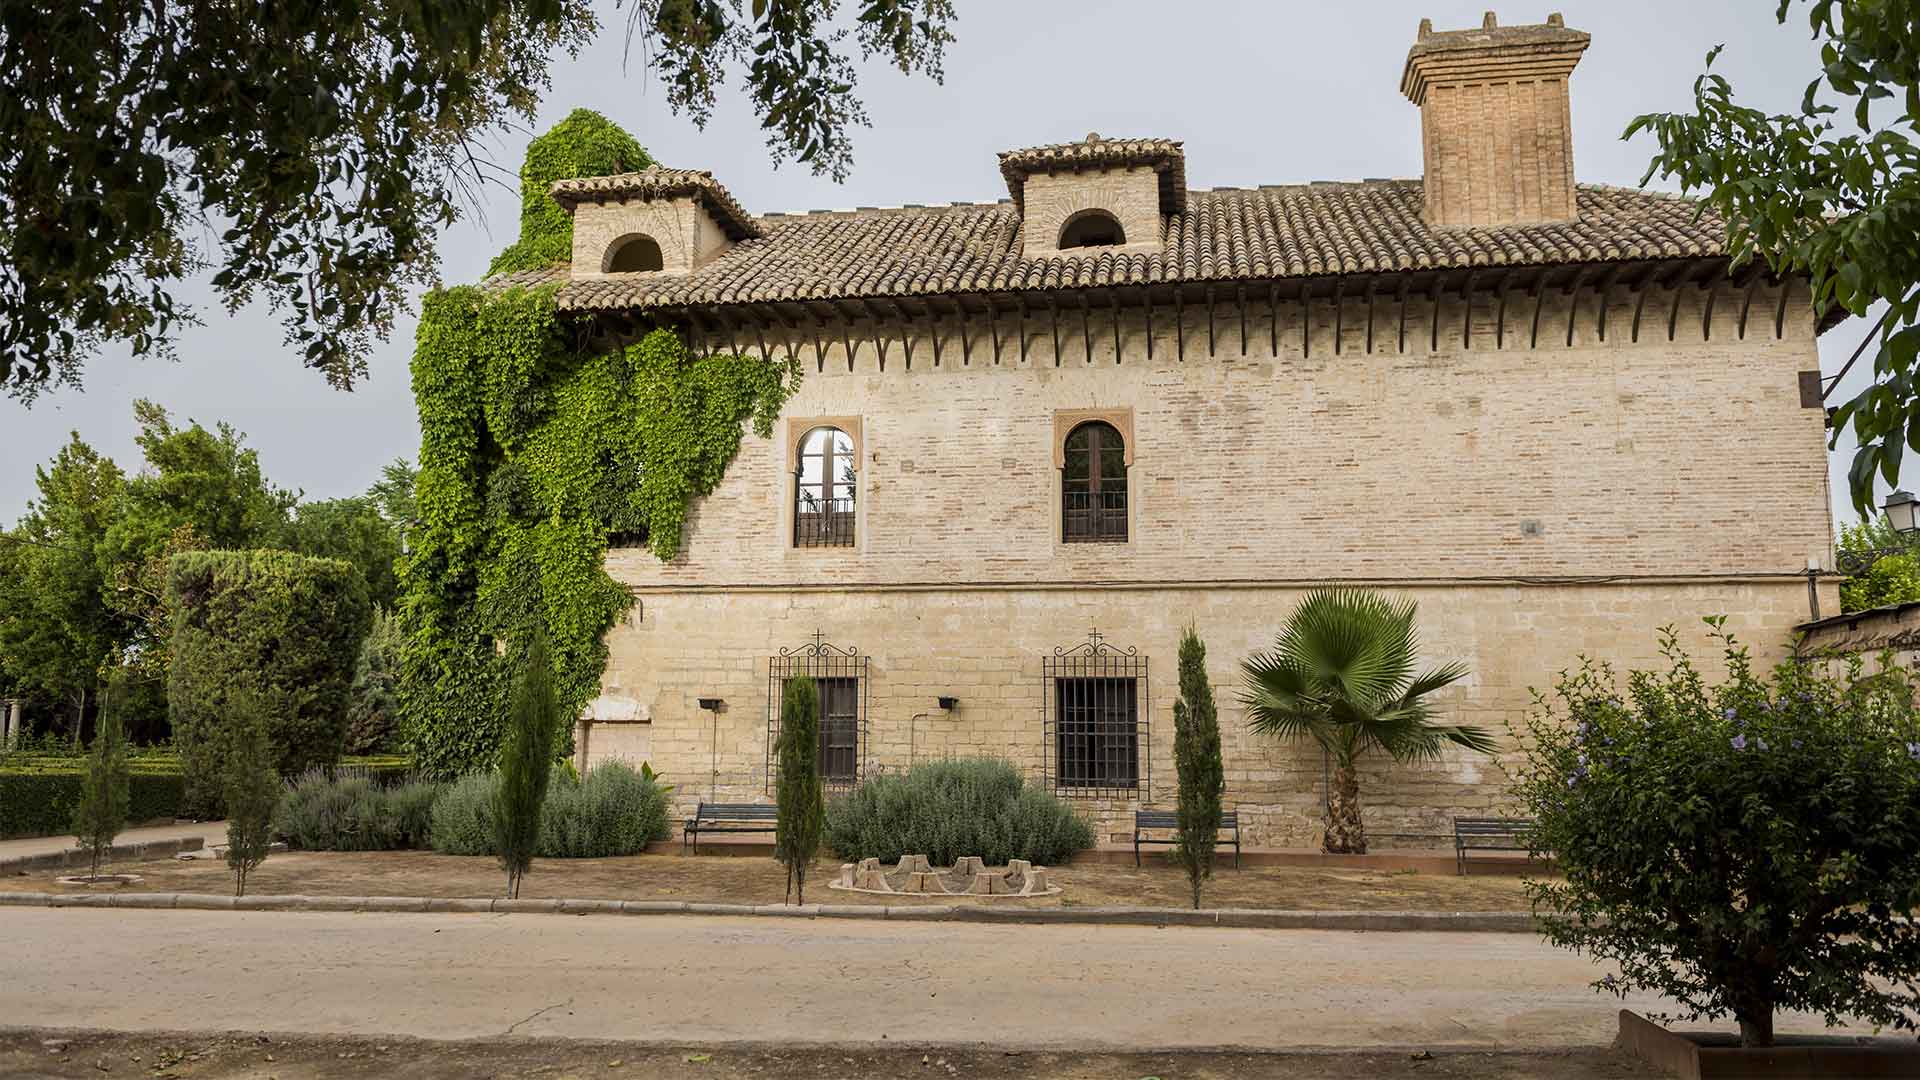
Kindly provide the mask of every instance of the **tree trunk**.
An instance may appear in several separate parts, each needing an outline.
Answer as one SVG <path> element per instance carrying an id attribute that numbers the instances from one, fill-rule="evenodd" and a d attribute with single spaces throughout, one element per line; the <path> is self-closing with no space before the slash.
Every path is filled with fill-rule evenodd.
<path id="1" fill-rule="evenodd" d="M 1368 848 L 1364 830 L 1357 772 L 1351 762 L 1336 764 L 1333 772 L 1323 851 L 1334 854 L 1365 854 Z"/>
<path id="2" fill-rule="evenodd" d="M 1741 1046 L 1749 1048 L 1762 1048 L 1771 1047 L 1775 1044 L 1773 1012 L 1769 1006 L 1750 1010 L 1753 1016 L 1741 1015 L 1738 1018 L 1741 1036 Z"/>
<path id="3" fill-rule="evenodd" d="M 82 686 L 77 693 L 76 705 L 71 734 L 71 744 L 73 749 L 77 750 L 81 749 L 81 737 L 88 694 L 86 686 Z"/>

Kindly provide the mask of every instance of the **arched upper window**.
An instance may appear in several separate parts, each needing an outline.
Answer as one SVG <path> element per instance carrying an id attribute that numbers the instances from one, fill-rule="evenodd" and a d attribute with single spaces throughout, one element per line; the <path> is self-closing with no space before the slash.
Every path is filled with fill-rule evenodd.
<path id="1" fill-rule="evenodd" d="M 852 438 L 838 427 L 821 426 L 807 432 L 800 445 L 796 475 L 794 519 L 794 543 L 795 547 L 852 546 L 855 538 L 855 511 L 856 463 Z"/>
<path id="2" fill-rule="evenodd" d="M 1067 219 L 1061 230 L 1058 247 L 1062 249 L 1086 247 L 1122 245 L 1126 242 L 1123 228 L 1115 216 L 1106 210 L 1082 210 Z"/>
<path id="3" fill-rule="evenodd" d="M 661 248 L 653 238 L 644 234 L 630 234 L 617 240 L 609 247 L 605 272 L 659 271 L 663 269 L 664 263 Z"/>
<path id="4" fill-rule="evenodd" d="M 1062 537 L 1065 542 L 1125 542 L 1128 534 L 1127 473 L 1125 445 L 1118 430 L 1103 421 L 1089 421 L 1074 428 L 1064 441 Z"/>

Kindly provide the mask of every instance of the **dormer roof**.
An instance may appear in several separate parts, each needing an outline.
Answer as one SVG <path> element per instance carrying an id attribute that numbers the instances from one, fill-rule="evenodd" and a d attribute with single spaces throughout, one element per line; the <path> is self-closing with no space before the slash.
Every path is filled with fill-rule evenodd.
<path id="1" fill-rule="evenodd" d="M 652 201 L 689 197 L 698 201 L 734 242 L 764 236 L 761 226 L 708 171 L 666 168 L 655 166 L 643 171 L 557 181 L 550 190 L 551 197 L 569 212 L 580 203 L 637 199 Z"/>
<path id="2" fill-rule="evenodd" d="M 1183 144 L 1176 140 L 1153 138 L 1109 139 L 1092 132 L 1082 141 L 1020 149 L 999 153 L 1000 167 L 1016 209 L 1024 212 L 1024 190 L 1027 177 L 1037 173 L 1072 173 L 1134 167 L 1150 167 L 1158 171 L 1162 214 L 1181 213 L 1187 204 Z"/>

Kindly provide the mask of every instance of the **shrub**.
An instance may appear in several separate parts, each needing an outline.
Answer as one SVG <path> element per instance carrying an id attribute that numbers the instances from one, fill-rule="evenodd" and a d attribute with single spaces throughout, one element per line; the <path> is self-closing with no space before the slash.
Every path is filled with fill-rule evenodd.
<path id="1" fill-rule="evenodd" d="M 568 764 L 553 765 L 541 818 L 536 856 L 544 858 L 605 857 L 640 853 L 650 841 L 667 839 L 670 834 L 667 795 L 672 788 L 659 784 L 649 771 L 637 772 L 623 762 L 609 761 L 594 767 L 583 780 L 575 778 Z M 494 855 L 493 802 L 498 784 L 498 773 L 470 774 L 443 787 L 432 806 L 431 844 L 443 854 Z"/>
<path id="2" fill-rule="evenodd" d="M 1711 685 L 1682 652 L 1671 629 L 1661 635 L 1667 670 L 1632 672 L 1622 698 L 1611 668 L 1589 662 L 1560 678 L 1551 697 L 1542 696 L 1517 791 L 1538 824 L 1535 847 L 1557 859 L 1566 881 L 1529 885 L 1549 940 L 1619 966 L 1595 986 L 1619 994 L 1650 989 L 1681 1004 L 1681 1018 L 1734 1016 L 1747 1046 L 1771 1046 L 1776 1009 L 1805 1010 L 1835 1023 L 1846 1016 L 1912 1030 L 1920 1013 L 1920 926 L 1910 921 L 1920 900 L 1920 726 L 1910 674 L 1890 664 L 1868 675 L 1859 660 L 1782 664 L 1769 675 L 1753 671 L 1747 653 L 1711 619 L 1729 671 L 1725 681 Z"/>
<path id="3" fill-rule="evenodd" d="M 364 777 L 329 777 L 323 770 L 313 769 L 288 785 L 275 816 L 275 830 L 292 848 L 310 850 L 361 851 L 428 848 L 433 804 L 440 786 L 429 782 L 411 782 L 385 788 Z"/>
<path id="4" fill-rule="evenodd" d="M 197 810 L 212 811 L 220 806 L 220 770 L 230 751 L 239 695 L 252 696 L 266 729 L 271 764 L 281 776 L 296 776 L 314 764 L 331 765 L 342 756 L 349 690 L 358 648 L 370 615 L 365 585 L 351 564 L 275 551 L 185 551 L 168 561 L 168 602 L 176 613 L 168 698 L 191 803 Z"/>
<path id="5" fill-rule="evenodd" d="M 444 854 L 461 855 L 494 855 L 493 800 L 497 777 L 492 773 L 473 773 L 459 778 L 445 785 L 432 806 L 430 840 L 433 850 Z"/>
<path id="6" fill-rule="evenodd" d="M 552 780 L 542 819 L 538 855 L 550 858 L 586 858 L 628 855 L 642 852 L 648 842 L 667 839 L 670 835 L 666 789 L 622 762 L 608 761 L 592 768 L 583 780 L 566 779 L 558 768 Z"/>
<path id="7" fill-rule="evenodd" d="M 370 754 L 390 749 L 398 743 L 397 721 L 399 713 L 398 688 L 400 654 L 404 644 L 404 633 L 397 615 L 377 610 L 358 652 L 351 689 L 344 746 L 348 754 Z"/>
<path id="8" fill-rule="evenodd" d="M 62 835 L 72 828 L 85 777 L 85 770 L 75 765 L 50 765 L 11 766 L 0 772 L 0 838 Z M 177 817 L 184 799 L 184 780 L 175 768 L 158 771 L 143 768 L 137 760 L 130 765 L 127 780 L 128 803 L 127 821 L 137 823 Z"/>
<path id="9" fill-rule="evenodd" d="M 1065 802 L 1039 788 L 1027 785 L 1013 764 L 993 759 L 959 759 L 918 764 L 904 775 L 882 775 L 867 781 L 848 795 L 827 804 L 827 844 L 839 857 L 851 860 L 871 857 L 892 863 L 907 854 L 926 854 L 935 865 L 950 865 L 961 856 L 980 856 L 993 865 L 1019 858 L 1041 864 L 1060 864 L 1094 843 L 1093 828 Z"/>

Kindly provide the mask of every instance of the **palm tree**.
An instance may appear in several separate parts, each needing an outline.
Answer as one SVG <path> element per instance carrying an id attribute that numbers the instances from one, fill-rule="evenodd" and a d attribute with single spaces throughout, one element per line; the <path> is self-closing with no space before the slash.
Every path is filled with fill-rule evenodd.
<path id="1" fill-rule="evenodd" d="M 1416 606 L 1411 600 L 1397 603 L 1365 590 L 1323 589 L 1311 591 L 1290 616 L 1273 648 L 1243 660 L 1244 688 L 1241 697 L 1255 732 L 1272 736 L 1312 738 L 1328 753 L 1334 766 L 1323 847 L 1324 852 L 1364 854 L 1367 850 L 1355 760 L 1376 746 L 1400 762 L 1436 759 L 1448 743 L 1492 753 L 1496 743 L 1482 728 L 1433 724 L 1431 707 L 1423 698 L 1467 675 L 1467 666 L 1456 661 L 1415 674 L 1418 641 L 1414 625 Z"/>

